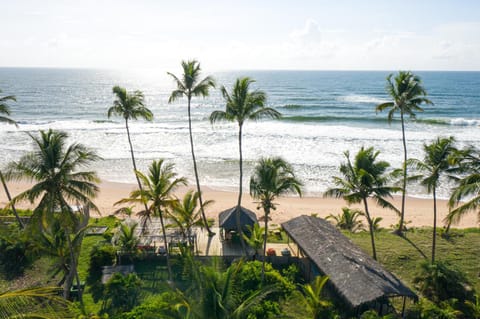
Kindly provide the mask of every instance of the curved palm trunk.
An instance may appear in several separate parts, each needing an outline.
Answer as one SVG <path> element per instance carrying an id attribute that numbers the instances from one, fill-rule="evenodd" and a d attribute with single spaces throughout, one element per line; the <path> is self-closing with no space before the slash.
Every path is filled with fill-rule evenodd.
<path id="1" fill-rule="evenodd" d="M 434 213 L 433 228 L 432 247 L 432 261 L 431 259 L 432 265 L 435 261 L 435 257 L 436 243 L 436 236 L 437 218 L 436 199 L 436 189 L 434 186 L 433 191 L 433 205 Z"/>
<path id="2" fill-rule="evenodd" d="M 170 262 L 170 254 L 167 240 L 162 211 L 159 208 L 158 212 L 158 216 L 159 214 L 161 224 L 163 237 L 166 253 L 166 259 L 168 274 L 170 283 L 171 282 L 173 282 L 173 278 L 172 273 Z"/>
<path id="3" fill-rule="evenodd" d="M 83 295 L 80 278 L 77 269 L 77 258 L 75 258 L 75 248 L 72 243 L 69 232 L 66 233 L 67 238 L 67 242 L 69 246 L 69 250 L 71 262 L 69 275 L 68 275 L 65 287 L 64 289 L 69 291 L 64 291 L 64 296 L 65 294 L 69 297 L 71 287 L 73 286 L 73 280 L 75 279 L 77 284 L 77 288 L 78 298 L 80 305 L 81 309 L 84 309 L 83 299 Z M 80 247 L 78 247 L 78 251 L 80 251 Z"/>
<path id="4" fill-rule="evenodd" d="M 239 141 L 238 139 L 239 147 L 239 177 L 240 181 L 239 182 L 239 192 L 236 213 L 236 218 L 237 230 L 240 237 L 240 240 L 244 256 L 246 256 L 247 252 L 244 238 L 243 237 L 243 231 L 240 218 L 241 216 L 241 204 L 243 189 L 243 165 L 242 142 L 242 126 L 240 123 L 239 128 Z"/>
<path id="5" fill-rule="evenodd" d="M 128 119 L 125 119 L 127 134 L 129 144 L 131 153 L 132 162 L 134 170 L 134 174 L 137 181 L 138 186 L 140 191 L 144 191 L 143 190 L 140 179 L 139 178 L 136 173 L 137 169 L 134 153 L 133 146 L 130 135 L 128 123 Z M 146 227 L 146 223 L 147 219 L 143 222 L 142 228 L 142 232 L 144 231 Z M 148 212 L 148 207 L 146 203 L 144 203 L 144 207 L 146 212 Z"/>
<path id="6" fill-rule="evenodd" d="M 270 211 L 270 210 L 269 206 L 265 207 L 264 208 L 265 213 L 264 228 L 264 236 L 263 249 L 262 268 L 262 274 L 261 281 L 263 285 L 264 283 L 265 277 L 265 273 L 266 253 L 267 240 L 268 230 L 268 218 Z"/>
<path id="7" fill-rule="evenodd" d="M 8 201 L 11 203 L 12 199 L 8 188 L 2 172 L 0 170 L 0 179 L 5 191 Z M 14 204 L 11 204 L 12 209 L 13 212 L 21 229 L 24 229 L 25 227 L 25 226 L 19 216 Z"/>
<path id="8" fill-rule="evenodd" d="M 401 117 L 402 139 L 404 152 L 403 171 L 402 193 L 402 195 L 401 212 L 399 224 L 397 231 L 397 234 L 401 235 L 403 234 L 404 222 L 405 206 L 406 194 L 407 172 L 407 156 L 406 139 L 405 134 L 404 119 L 404 115 L 402 111 L 401 113 Z"/>
<path id="9" fill-rule="evenodd" d="M 369 212 L 368 207 L 367 198 L 365 198 L 363 199 L 368 225 L 369 223 L 369 230 L 371 239 L 372 251 L 372 256 L 374 260 L 377 260 L 376 250 L 375 243 L 373 226 L 371 218 Z"/>
<path id="10" fill-rule="evenodd" d="M 188 107 L 187 105 L 188 113 L 189 132 L 191 151 L 193 161 L 194 173 L 197 187 L 197 191 L 199 195 L 199 200 L 202 218 L 205 226 L 207 230 L 209 236 L 211 236 L 215 235 L 215 233 L 211 231 L 206 218 L 204 210 L 202 196 L 198 174 L 197 166 L 196 163 L 196 159 L 194 151 L 194 147 L 192 130 L 191 117 L 191 94 L 189 91 L 188 98 Z"/>

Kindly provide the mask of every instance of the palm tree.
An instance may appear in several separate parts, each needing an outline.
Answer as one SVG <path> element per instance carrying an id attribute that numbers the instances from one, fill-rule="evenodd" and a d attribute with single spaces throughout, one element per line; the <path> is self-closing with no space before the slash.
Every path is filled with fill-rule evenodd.
<path id="1" fill-rule="evenodd" d="M 347 162 L 340 165 L 340 171 L 342 177 L 337 176 L 333 177 L 333 182 L 338 187 L 328 189 L 323 196 L 330 197 L 342 198 L 349 204 L 359 203 L 363 202 L 370 233 L 373 258 L 377 260 L 374 236 L 373 220 L 369 210 L 367 199 L 371 197 L 382 207 L 398 211 L 392 204 L 385 199 L 387 197 L 392 197 L 391 193 L 399 190 L 396 187 L 386 186 L 388 179 L 385 173 L 390 164 L 384 161 L 377 161 L 379 152 L 374 151 L 373 147 L 365 149 L 362 147 L 355 157 L 353 164 L 350 159 L 350 155 L 348 151 L 344 153 Z"/>
<path id="2" fill-rule="evenodd" d="M 201 211 L 198 206 L 198 200 L 199 196 L 198 192 L 190 190 L 184 196 L 182 200 L 177 200 L 172 202 L 171 206 L 171 210 L 168 211 L 168 216 L 172 221 L 174 226 L 178 227 L 180 230 L 184 239 L 192 246 L 194 244 L 192 240 L 192 230 L 194 226 L 204 227 L 203 221 L 201 217 Z M 207 201 L 204 203 L 204 207 L 210 205 L 214 201 Z"/>
<path id="3" fill-rule="evenodd" d="M 8 177 L 15 180 L 25 179 L 36 183 L 29 189 L 19 194 L 11 200 L 11 205 L 27 200 L 32 204 L 38 200 L 38 204 L 34 211 L 35 216 L 43 214 L 51 215 L 58 211 L 62 213 L 72 214 L 69 204 L 81 203 L 83 206 L 99 211 L 92 200 L 100 190 L 96 184 L 100 181 L 94 171 L 78 171 L 79 169 L 87 166 L 100 158 L 97 154 L 80 143 L 74 143 L 67 147 L 66 142 L 68 137 L 66 133 L 49 129 L 48 131 L 41 130 L 39 138 L 29 134 L 33 141 L 34 150 L 9 165 Z"/>
<path id="4" fill-rule="evenodd" d="M 150 122 L 153 118 L 153 113 L 145 106 L 144 95 L 141 91 L 127 92 L 126 89 L 119 86 L 113 86 L 113 92 L 116 96 L 113 106 L 110 107 L 107 114 L 109 119 L 113 115 L 121 116 L 124 118 L 131 155 L 134 172 L 138 170 L 137 169 L 128 123 L 129 120 L 134 120 L 142 118 Z M 142 186 L 138 177 L 135 175 L 140 190 Z"/>
<path id="5" fill-rule="evenodd" d="M 241 211 L 240 211 L 243 188 L 243 165 L 242 142 L 242 132 L 243 124 L 248 120 L 258 120 L 261 118 L 280 118 L 281 114 L 273 108 L 265 107 L 266 95 L 263 91 L 257 90 L 250 92 L 249 89 L 254 80 L 247 77 L 236 79 L 236 81 L 230 94 L 223 85 L 221 91 L 226 103 L 226 107 L 225 111 L 215 110 L 210 116 L 210 121 L 212 124 L 219 121 L 226 121 L 237 122 L 239 127 L 238 135 L 239 155 L 239 191 L 236 215 L 237 230 L 240 236 L 243 249 L 245 253 L 245 245 L 243 239 L 243 231 L 241 226 L 240 217 Z"/>
<path id="6" fill-rule="evenodd" d="M 247 228 L 250 234 L 250 236 L 243 234 L 244 239 L 249 246 L 254 250 L 254 260 L 258 254 L 260 250 L 263 250 L 264 241 L 264 227 L 260 227 L 258 223 L 255 223 L 253 226 L 247 225 Z"/>
<path id="7" fill-rule="evenodd" d="M 10 109 L 7 103 L 5 102 L 10 101 L 16 101 L 16 97 L 12 95 L 13 96 L 6 96 L 0 97 L 0 118 L 0 122 L 5 122 L 11 124 L 17 125 L 16 121 L 13 120 L 8 117 L 10 114 Z M 3 174 L 1 170 L 0 172 L 0 180 L 4 188 L 8 201 L 11 202 L 11 196 Z M 20 228 L 24 228 L 24 225 L 17 212 L 14 205 L 12 205 L 12 210 L 19 224 Z M 8 115 L 6 116 L 2 116 L 1 114 L 3 114 Z M 0 89 L 0 93 L 2 92 Z"/>
<path id="8" fill-rule="evenodd" d="M 174 306 L 181 315 L 182 313 L 182 318 L 201 319 L 207 318 L 218 319 L 229 319 L 246 318 L 253 307 L 257 305 L 276 289 L 270 286 L 261 288 L 242 295 L 235 283 L 240 274 L 244 263 L 240 261 L 231 265 L 225 270 L 220 269 L 216 264 L 212 266 L 193 264 L 189 267 L 196 273 L 192 276 L 194 281 L 191 288 L 183 292 L 177 289 L 176 296 L 180 301 Z"/>
<path id="9" fill-rule="evenodd" d="M 113 245 L 119 247 L 120 255 L 125 254 L 132 260 L 132 255 L 135 255 L 138 251 L 138 246 L 140 242 L 140 238 L 136 235 L 136 229 L 138 225 L 135 221 L 129 220 L 130 221 L 125 221 L 120 224 L 116 230 L 114 236 L 112 240 Z"/>
<path id="10" fill-rule="evenodd" d="M 365 215 L 361 210 L 355 209 L 351 209 L 347 207 L 342 207 L 342 213 L 337 215 L 330 214 L 326 219 L 332 219 L 335 221 L 336 225 L 339 229 L 346 230 L 353 233 L 363 229 L 363 224 L 361 220 L 358 220 L 358 217 Z"/>
<path id="11" fill-rule="evenodd" d="M 452 193 L 449 202 L 449 207 L 452 209 L 446 219 L 446 223 L 457 223 L 468 213 L 478 211 L 478 217 L 480 221 L 480 212 L 478 209 L 480 206 L 480 150 L 470 147 L 464 150 L 463 150 L 458 153 L 459 157 L 457 161 L 459 167 L 458 172 L 464 175 L 462 177 L 457 179 L 457 186 Z M 467 199 L 463 204 L 459 205 L 460 201 Z"/>
<path id="12" fill-rule="evenodd" d="M 11 124 L 17 125 L 16 121 L 13 120 L 8 117 L 10 114 L 10 109 L 7 103 L 9 101 L 16 101 L 16 97 L 12 95 L 8 96 L 4 96 L 0 97 L 0 122 L 5 122 Z M 0 90 L 1 94 L 2 90 Z"/>
<path id="13" fill-rule="evenodd" d="M 204 207 L 201 191 L 195 154 L 192 131 L 191 114 L 191 101 L 192 97 L 199 97 L 197 96 L 206 97 L 209 93 L 209 89 L 215 87 L 215 82 L 212 77 L 208 76 L 201 80 L 200 79 L 200 72 L 201 70 L 200 65 L 196 60 L 182 61 L 183 74 L 181 79 L 169 72 L 167 72 L 173 79 L 177 87 L 171 94 L 169 98 L 169 104 L 177 100 L 183 96 L 187 97 L 187 106 L 188 114 L 189 132 L 191 152 L 193 161 L 194 172 L 197 189 L 203 221 L 207 229 L 209 236 L 213 236 L 214 234 L 210 229 L 207 221 L 203 207 Z"/>
<path id="14" fill-rule="evenodd" d="M 61 216 L 53 216 L 48 218 L 48 222 L 40 223 L 41 231 L 35 234 L 35 242 L 39 249 L 46 255 L 52 257 L 55 262 L 51 268 L 52 274 L 52 278 L 61 273 L 62 274 L 57 286 L 64 286 L 63 294 L 64 298 L 68 300 L 73 281 L 76 280 L 79 302 L 83 304 L 81 284 L 77 269 L 78 263 L 78 258 L 80 254 L 82 242 L 87 228 L 89 216 L 87 211 L 72 214 L 73 219 L 66 223 Z"/>
<path id="15" fill-rule="evenodd" d="M 329 278 L 326 276 L 317 276 L 311 284 L 306 284 L 303 286 L 301 286 L 303 294 L 306 307 L 311 314 L 313 319 L 319 319 L 329 317 L 332 303 L 322 298 L 322 291 Z"/>
<path id="16" fill-rule="evenodd" d="M 86 220 L 88 225 L 88 217 L 89 209 L 98 210 L 92 200 L 100 190 L 96 184 L 100 181 L 94 171 L 77 171 L 100 158 L 95 153 L 81 144 L 75 143 L 67 147 L 66 142 L 68 135 L 63 132 L 50 130 L 46 131 L 40 131 L 40 136 L 36 137 L 29 134 L 33 141 L 34 151 L 28 153 L 9 165 L 8 177 L 15 179 L 26 179 L 36 183 L 32 187 L 13 198 L 10 204 L 14 204 L 27 200 L 32 204 L 38 202 L 32 217 L 37 220 L 42 219 L 50 222 L 56 218 L 60 219 L 69 248 L 71 265 L 70 264 L 71 274 L 64 287 L 64 297 L 68 296 L 74 275 L 78 278 L 76 267 L 83 235 L 79 236 L 78 243 L 72 241 L 70 234 L 74 235 L 82 229 Z M 72 203 L 81 204 L 84 208 L 85 217 L 80 222 L 78 214 L 70 207 Z"/>
<path id="17" fill-rule="evenodd" d="M 30 288 L 19 290 L 0 292 L 0 319 L 21 318 L 36 318 L 51 319 L 74 318 L 76 317 L 71 310 L 71 303 L 64 299 L 58 296 L 59 288 L 55 287 L 41 287 L 37 288 Z"/>
<path id="18" fill-rule="evenodd" d="M 301 196 L 302 192 L 301 190 L 302 184 L 295 176 L 291 165 L 281 158 L 277 157 L 273 158 L 264 158 L 260 159 L 254 170 L 254 174 L 251 176 L 250 183 L 250 195 L 254 198 L 260 201 L 259 204 L 264 210 L 264 237 L 263 252 L 262 275 L 262 283 L 264 282 L 265 268 L 265 258 L 268 229 L 268 220 L 271 210 L 275 210 L 277 204 L 273 202 L 277 197 L 290 192 Z"/>
<path id="19" fill-rule="evenodd" d="M 433 104 L 430 100 L 426 98 L 427 93 L 425 89 L 422 85 L 420 77 L 419 77 L 408 71 L 399 71 L 395 78 L 391 73 L 387 78 L 386 91 L 394 101 L 383 103 L 376 106 L 376 112 L 380 112 L 389 109 L 388 116 L 389 124 L 393 119 L 396 112 L 400 113 L 400 117 L 402 132 L 402 138 L 404 154 L 403 169 L 402 200 L 399 225 L 396 233 L 400 235 L 403 233 L 404 223 L 405 203 L 406 195 L 407 173 L 407 152 L 405 132 L 405 116 L 407 115 L 412 118 L 416 116 L 415 112 L 421 112 L 424 110 L 419 106 L 423 103 L 428 104 Z"/>
<path id="20" fill-rule="evenodd" d="M 176 178 L 177 175 L 174 171 L 174 164 L 170 163 L 166 163 L 163 159 L 151 163 L 149 170 L 148 175 L 144 175 L 142 172 L 136 171 L 137 178 L 141 181 L 143 187 L 137 190 L 132 191 L 129 198 L 123 199 L 115 204 L 119 204 L 129 202 L 145 204 L 147 207 L 143 217 L 145 222 L 150 218 L 152 214 L 159 217 L 161 224 L 167 260 L 167 266 L 169 273 L 169 279 L 172 280 L 172 276 L 169 257 L 169 251 L 164 222 L 165 212 L 173 200 L 172 195 L 173 191 L 180 185 L 186 185 L 186 178 Z"/>
<path id="21" fill-rule="evenodd" d="M 433 231 L 431 263 L 435 263 L 436 234 L 437 218 L 436 192 L 440 177 L 450 169 L 451 156 L 456 152 L 454 145 L 455 141 L 453 137 L 445 138 L 438 137 L 432 144 L 423 144 L 424 152 L 424 157 L 423 161 L 416 159 L 411 159 L 408 161 L 408 165 L 424 174 L 422 175 L 414 176 L 413 179 L 420 179 L 421 185 L 427 188 L 427 192 L 432 193 L 433 199 L 433 213 L 434 217 L 433 222 Z"/>

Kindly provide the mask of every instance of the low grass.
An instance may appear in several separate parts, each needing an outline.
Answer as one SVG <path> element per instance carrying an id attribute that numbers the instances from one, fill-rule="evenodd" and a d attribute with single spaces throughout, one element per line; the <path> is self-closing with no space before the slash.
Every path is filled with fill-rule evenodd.
<path id="1" fill-rule="evenodd" d="M 403 238 L 393 234 L 388 230 L 382 230 L 376 234 L 376 244 L 378 261 L 404 281 L 408 285 L 413 288 L 413 281 L 419 262 L 424 259 L 431 260 L 432 228 L 424 228 L 413 228 L 409 230 Z M 446 238 L 437 233 L 437 237 L 436 260 L 440 260 L 448 262 L 463 272 L 471 283 L 476 291 L 480 293 L 480 229 L 475 228 L 461 230 L 455 229 L 451 231 L 450 236 Z M 370 254 L 371 252 L 371 246 L 370 237 L 368 232 L 361 232 L 353 234 L 348 232 L 342 232 L 356 244 Z"/>

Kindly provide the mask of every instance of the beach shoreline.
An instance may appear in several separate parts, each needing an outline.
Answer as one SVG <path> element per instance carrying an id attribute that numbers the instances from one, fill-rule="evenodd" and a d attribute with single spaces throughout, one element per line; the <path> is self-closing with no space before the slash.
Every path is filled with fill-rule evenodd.
<path id="1" fill-rule="evenodd" d="M 314 214 L 320 217 L 325 217 L 331 214 L 337 215 L 341 212 L 341 208 L 347 206 L 344 200 L 332 198 L 324 198 L 319 194 L 308 194 L 303 197 L 280 197 L 275 201 L 278 205 L 276 210 L 271 213 L 271 225 L 280 224 L 297 216 Z M 136 188 L 136 184 L 101 181 L 99 194 L 94 201 L 100 211 L 100 216 L 109 216 L 122 206 L 114 206 L 116 202 L 128 196 L 130 192 Z M 406 212 L 405 219 L 410 227 L 432 226 L 433 222 L 433 201 L 430 199 L 407 197 L 406 202 Z M 211 200 L 215 201 L 206 210 L 207 217 L 215 219 L 215 224 L 218 225 L 218 214 L 222 211 L 236 205 L 239 193 L 229 190 L 224 190 L 202 186 L 204 200 Z M 382 217 L 381 227 L 389 227 L 398 223 L 398 216 L 394 212 L 379 207 L 371 202 L 371 217 Z M 263 209 L 257 209 L 258 203 L 245 192 L 242 199 L 242 205 L 256 213 L 258 218 L 263 215 Z M 452 226 L 458 228 L 478 227 L 477 214 L 472 212 L 464 217 L 459 224 Z M 31 184 L 24 182 L 8 182 L 9 191 L 13 197 L 27 189 Z M 438 219 L 439 225 L 443 226 L 442 220 L 448 212 L 447 200 L 437 200 Z M 178 188 L 174 194 L 180 198 L 189 190 L 194 188 L 194 185 Z M 4 207 L 8 203 L 3 187 L 0 193 L 0 207 Z M 393 202 L 396 207 L 400 207 L 401 196 L 394 196 Z M 25 209 L 34 207 L 33 205 L 23 202 L 16 207 Z M 362 209 L 362 205 L 351 205 L 352 208 L 358 208 Z"/>

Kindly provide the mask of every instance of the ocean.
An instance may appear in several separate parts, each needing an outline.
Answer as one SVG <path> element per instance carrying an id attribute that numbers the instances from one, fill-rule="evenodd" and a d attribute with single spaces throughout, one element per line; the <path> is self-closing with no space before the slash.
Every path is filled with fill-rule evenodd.
<path id="1" fill-rule="evenodd" d="M 0 168 L 31 150 L 32 145 L 29 135 L 49 128 L 66 131 L 72 141 L 83 143 L 97 151 L 103 160 L 93 166 L 103 180 L 117 182 L 135 182 L 123 118 L 107 118 L 106 112 L 113 102 L 112 86 L 117 85 L 144 92 L 147 106 L 153 111 L 155 118 L 152 122 L 130 121 L 133 144 L 140 171 L 145 169 L 153 159 L 164 158 L 175 163 L 177 173 L 193 182 L 193 175 L 188 134 L 186 99 L 168 105 L 168 97 L 175 86 L 164 70 L 113 71 L 109 70 L 23 68 L 0 68 L 0 83 L 1 95 L 15 95 L 18 101 L 10 103 L 13 118 L 20 124 L 18 128 L 12 125 L 0 124 Z M 232 72 L 212 73 L 218 84 L 229 88 L 238 76 L 248 76 L 256 80 L 254 88 L 267 92 L 267 104 L 283 113 L 283 119 L 247 123 L 244 127 L 243 144 L 244 150 L 245 184 L 248 190 L 248 180 L 257 159 L 268 156 L 281 156 L 292 164 L 297 175 L 303 182 L 307 193 L 319 194 L 331 186 L 331 176 L 338 174 L 338 166 L 344 160 L 343 153 L 348 150 L 353 155 L 362 146 L 373 146 L 381 152 L 380 159 L 390 162 L 393 167 L 400 167 L 403 155 L 399 120 L 388 124 L 386 112 L 377 114 L 374 109 L 377 104 L 389 100 L 385 90 L 387 71 L 238 71 Z M 480 125 L 480 72 L 415 72 L 420 75 L 434 105 L 425 107 L 425 112 L 419 113 L 415 121 L 409 120 L 406 125 L 407 145 L 410 157 L 422 158 L 422 145 L 440 136 L 455 136 L 459 146 L 472 145 L 479 147 Z M 194 98 L 192 103 L 193 131 L 201 184 L 217 189 L 236 190 L 238 182 L 237 124 L 231 123 L 209 124 L 208 117 L 213 110 L 224 109 L 225 104 L 217 88 L 206 98 Z M 411 185 L 408 194 L 425 198 L 427 192 L 419 186 Z M 443 183 L 439 193 L 441 197 L 448 197 L 449 183 Z M 167 70 L 180 75 L 180 69 Z"/>

